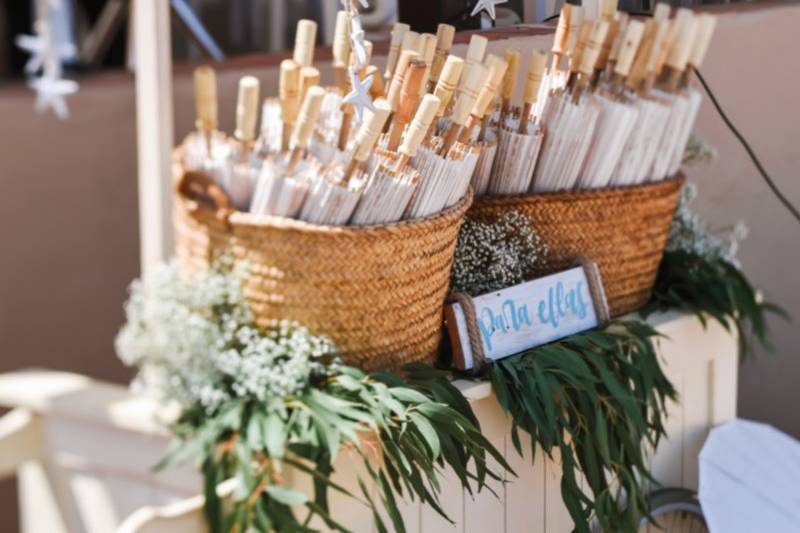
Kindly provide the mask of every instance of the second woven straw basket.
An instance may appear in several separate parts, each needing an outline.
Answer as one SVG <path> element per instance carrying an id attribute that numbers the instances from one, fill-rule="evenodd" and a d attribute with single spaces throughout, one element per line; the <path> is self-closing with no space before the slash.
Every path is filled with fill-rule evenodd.
<path id="1" fill-rule="evenodd" d="M 471 191 L 458 203 L 437 215 L 422 219 L 377 226 L 318 226 L 295 220 L 232 211 L 224 192 L 209 179 L 198 173 L 185 173 L 177 166 L 176 175 L 178 192 L 174 212 L 177 262 L 185 273 L 206 268 L 217 252 L 229 251 L 238 262 L 246 262 L 249 272 L 243 283 L 244 295 L 251 304 L 259 327 L 273 327 L 282 319 L 297 321 L 315 333 L 327 335 L 337 343 L 345 362 L 368 371 L 382 368 L 395 369 L 412 362 L 432 362 L 437 358 L 440 342 L 443 304 L 447 293 L 457 237 L 464 215 L 472 200 Z M 211 199 L 210 205 L 200 198 Z"/>
<path id="2" fill-rule="evenodd" d="M 478 220 L 490 221 L 509 211 L 517 211 L 530 220 L 531 227 L 548 247 L 548 253 L 534 274 L 542 275 L 572 267 L 576 257 L 587 257 L 598 265 L 612 316 L 619 316 L 638 309 L 648 302 L 656 277 L 684 178 L 679 176 L 668 180 L 640 185 L 580 191 L 545 193 L 532 195 L 499 197 L 478 197 L 467 215 Z"/>

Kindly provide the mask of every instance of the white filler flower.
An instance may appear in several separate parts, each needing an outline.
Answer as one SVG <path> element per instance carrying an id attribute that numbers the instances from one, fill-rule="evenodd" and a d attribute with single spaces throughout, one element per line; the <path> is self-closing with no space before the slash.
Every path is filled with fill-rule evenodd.
<path id="1" fill-rule="evenodd" d="M 124 363 L 141 368 L 135 385 L 164 399 L 175 400 L 185 406 L 200 403 L 210 414 L 224 402 L 237 397 L 262 400 L 296 394 L 309 385 L 310 381 L 334 371 L 338 361 L 334 358 L 335 348 L 327 338 L 311 335 L 305 328 L 285 321 L 274 330 L 265 334 L 255 326 L 253 314 L 241 291 L 238 272 L 229 268 L 215 268 L 188 281 L 182 281 L 175 264 L 159 267 L 145 279 L 132 283 L 130 298 L 125 307 L 127 322 L 118 335 L 116 341 L 117 353 Z"/>

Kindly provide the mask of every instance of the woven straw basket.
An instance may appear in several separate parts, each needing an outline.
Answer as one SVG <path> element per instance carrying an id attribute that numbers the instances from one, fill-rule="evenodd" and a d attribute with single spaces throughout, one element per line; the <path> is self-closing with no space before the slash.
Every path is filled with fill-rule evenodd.
<path id="1" fill-rule="evenodd" d="M 217 251 L 230 251 L 237 261 L 245 261 L 249 268 L 243 284 L 244 295 L 252 305 L 259 327 L 271 328 L 283 319 L 296 320 L 315 333 L 327 335 L 337 343 L 345 362 L 368 371 L 381 368 L 396 369 L 410 362 L 433 362 L 437 357 L 440 343 L 443 305 L 447 293 L 458 232 L 472 198 L 471 192 L 457 204 L 437 215 L 423 219 L 376 226 L 346 227 L 318 226 L 295 220 L 230 211 L 225 193 L 204 175 L 176 169 L 178 191 L 174 212 L 176 252 L 182 271 L 191 272 L 206 268 Z"/>
<path id="2" fill-rule="evenodd" d="M 478 220 L 492 220 L 505 212 L 516 210 L 528 218 L 532 227 L 548 248 L 547 256 L 534 274 L 541 275 L 572 267 L 576 257 L 588 257 L 598 265 L 606 293 L 611 315 L 618 316 L 640 308 L 649 300 L 677 204 L 680 187 L 684 180 L 681 175 L 669 180 L 641 185 L 574 192 L 564 192 L 519 196 L 477 198 L 467 215 Z"/>

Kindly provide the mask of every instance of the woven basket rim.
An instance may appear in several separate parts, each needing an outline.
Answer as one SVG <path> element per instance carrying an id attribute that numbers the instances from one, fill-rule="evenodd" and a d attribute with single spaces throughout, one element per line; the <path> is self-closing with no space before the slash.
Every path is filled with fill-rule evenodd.
<path id="1" fill-rule="evenodd" d="M 473 190 L 470 184 L 466 193 L 458 202 L 443 210 L 425 217 L 380 224 L 335 226 L 315 224 L 291 218 L 235 211 L 228 216 L 227 221 L 232 226 L 293 231 L 309 235 L 324 235 L 355 236 L 372 234 L 378 232 L 387 232 L 394 233 L 418 230 L 427 226 L 434 226 L 440 221 L 445 220 L 463 215 L 472 204 L 474 197 Z M 196 216 L 216 217 L 215 213 L 207 209 L 194 199 L 176 193 L 176 199 L 187 206 L 193 206 L 189 209 Z M 181 147 L 173 151 L 173 175 L 176 182 L 181 175 L 186 172 L 179 160 Z"/>
<path id="2" fill-rule="evenodd" d="M 474 203 L 475 207 L 498 205 L 524 204 L 534 202 L 556 202 L 583 201 L 617 195 L 626 195 L 639 192 L 649 194 L 663 190 L 670 191 L 679 186 L 685 181 L 685 176 L 682 171 L 672 177 L 658 181 L 632 185 L 613 186 L 593 189 L 561 191 L 553 191 L 521 195 L 489 195 L 477 196 Z"/>
<path id="3" fill-rule="evenodd" d="M 471 186 L 465 196 L 454 205 L 427 217 L 399 221 L 390 223 L 353 226 L 335 226 L 314 224 L 295 219 L 266 215 L 258 215 L 247 212 L 237 211 L 230 215 L 229 221 L 232 225 L 259 228 L 270 228 L 292 230 L 312 234 L 335 234 L 339 235 L 350 234 L 365 234 L 377 231 L 398 231 L 409 230 L 432 224 L 439 220 L 449 218 L 467 210 L 472 202 L 473 196 Z"/>

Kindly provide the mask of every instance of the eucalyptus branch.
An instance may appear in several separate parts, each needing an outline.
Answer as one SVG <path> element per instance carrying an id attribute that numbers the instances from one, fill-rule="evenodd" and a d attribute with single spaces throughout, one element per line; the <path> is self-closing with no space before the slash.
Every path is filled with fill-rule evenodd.
<path id="1" fill-rule="evenodd" d="M 710 317 L 729 331 L 732 326 L 736 331 L 742 360 L 746 359 L 753 349 L 753 339 L 766 350 L 771 351 L 767 321 L 768 314 L 774 314 L 788 320 L 786 312 L 775 304 L 763 302 L 744 274 L 734 265 L 725 259 L 683 250 L 665 252 L 659 271 L 651 304 L 641 312 L 645 317 L 654 312 L 675 309 L 693 313 L 703 321 Z"/>
<path id="2" fill-rule="evenodd" d="M 498 401 L 513 419 L 512 441 L 518 452 L 522 453 L 517 431 L 521 429 L 532 435 L 532 456 L 538 443 L 549 457 L 555 448 L 560 449 L 562 466 L 562 497 L 578 531 L 588 533 L 593 519 L 606 531 L 637 532 L 639 517 L 647 514 L 644 484 L 651 477 L 645 462 L 646 444 L 655 446 L 665 433 L 666 401 L 675 398 L 675 391 L 662 372 L 651 339 L 658 334 L 646 324 L 634 322 L 615 322 L 607 330 L 586 332 L 492 363 L 489 372 Z M 587 489 L 583 490 L 577 482 L 579 472 L 585 477 Z M 623 492 L 628 506 L 621 507 L 619 496 Z"/>

